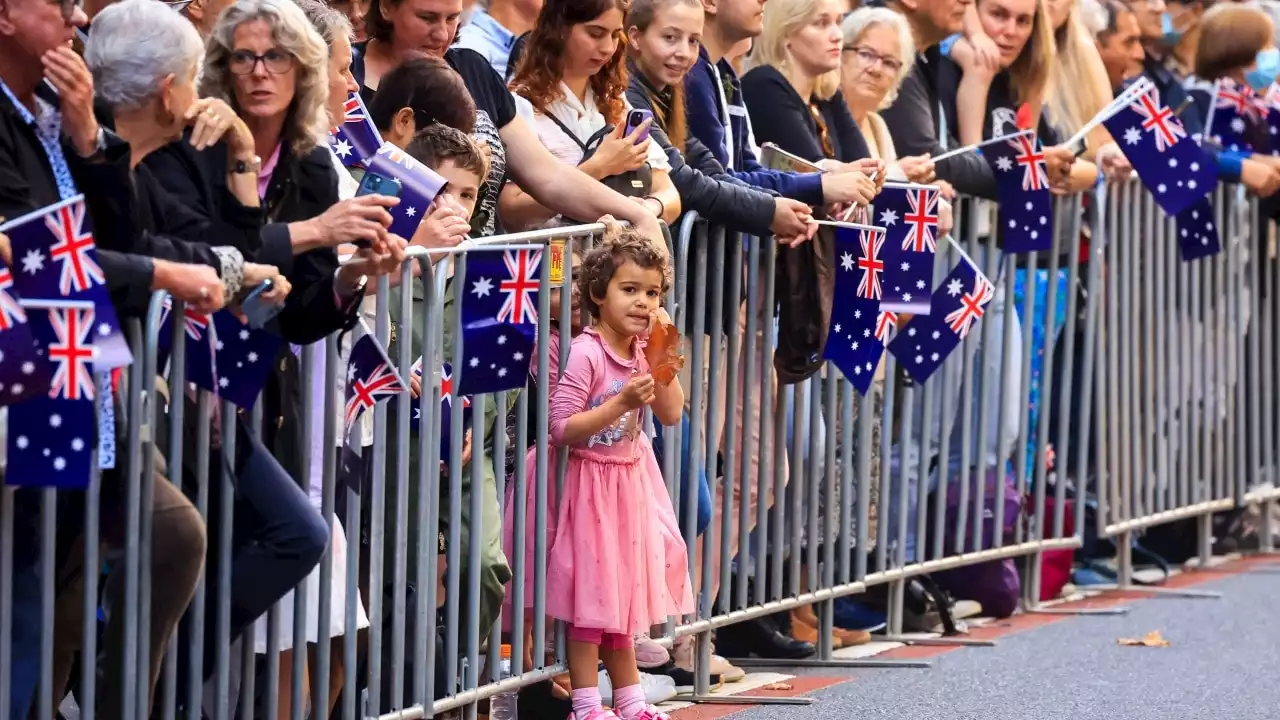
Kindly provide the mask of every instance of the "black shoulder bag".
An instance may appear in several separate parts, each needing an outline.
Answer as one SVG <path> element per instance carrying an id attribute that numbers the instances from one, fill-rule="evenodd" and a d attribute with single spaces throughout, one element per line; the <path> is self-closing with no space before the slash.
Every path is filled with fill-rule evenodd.
<path id="1" fill-rule="evenodd" d="M 647 163 L 639 168 L 601 179 L 602 183 L 619 194 L 629 197 L 644 197 L 650 193 L 652 186 L 652 170 Z M 606 124 L 603 128 L 591 135 L 585 143 L 553 114 L 548 113 L 544 115 L 553 122 L 584 151 L 580 165 L 590 159 L 606 137 L 613 131 L 614 127 Z"/>

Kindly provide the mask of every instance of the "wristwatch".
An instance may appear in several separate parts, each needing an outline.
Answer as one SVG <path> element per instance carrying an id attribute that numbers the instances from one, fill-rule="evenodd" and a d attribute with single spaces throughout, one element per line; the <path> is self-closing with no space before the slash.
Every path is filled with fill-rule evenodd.
<path id="1" fill-rule="evenodd" d="M 93 152 L 86 156 L 82 156 L 83 160 L 94 161 L 101 159 L 105 154 L 107 147 L 107 134 L 105 128 L 99 126 L 96 138 L 96 143 Z"/>
<path id="2" fill-rule="evenodd" d="M 236 174 L 257 174 L 260 172 L 262 163 L 261 158 L 255 155 L 250 161 L 242 160 L 238 160 L 233 163 L 230 169 L 231 173 Z"/>
<path id="3" fill-rule="evenodd" d="M 340 285 L 335 282 L 335 293 L 339 296 L 339 299 L 345 303 L 355 298 L 362 298 L 366 290 L 369 276 L 362 274 L 357 280 L 353 287 L 349 289 L 339 289 Z M 334 272 L 335 281 L 339 279 L 340 268 Z"/>

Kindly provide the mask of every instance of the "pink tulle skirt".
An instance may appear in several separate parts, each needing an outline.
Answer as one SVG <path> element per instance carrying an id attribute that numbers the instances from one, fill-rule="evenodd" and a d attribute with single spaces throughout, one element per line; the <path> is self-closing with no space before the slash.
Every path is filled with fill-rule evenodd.
<path id="1" fill-rule="evenodd" d="M 681 536 L 678 522 L 648 438 L 643 436 L 632 444 L 632 455 L 609 454 L 576 447 L 570 452 L 563 497 L 555 523 L 548 522 L 547 614 L 578 626 L 622 634 L 646 633 L 652 625 L 665 622 L 668 616 L 693 612 L 694 606 L 685 544 Z M 531 494 L 525 509 L 527 521 L 525 607 L 533 607 L 533 536 L 534 502 Z M 507 553 L 512 553 L 513 503 L 508 503 L 505 520 Z M 554 507 L 553 488 L 549 494 L 548 509 Z M 533 451 L 526 460 L 532 474 Z M 508 618 L 511 600 L 508 592 Z"/>

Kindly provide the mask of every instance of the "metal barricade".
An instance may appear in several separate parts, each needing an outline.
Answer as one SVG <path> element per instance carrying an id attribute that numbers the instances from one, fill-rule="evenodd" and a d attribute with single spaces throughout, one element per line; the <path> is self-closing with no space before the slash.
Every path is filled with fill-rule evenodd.
<path id="1" fill-rule="evenodd" d="M 913 644 L 990 645 L 964 636 L 925 637 L 913 632 L 907 585 L 916 577 L 1016 559 L 1025 563 L 1022 607 L 1033 612 L 1076 612 L 1042 605 L 1041 570 L 1045 554 L 1079 549 L 1087 532 L 1117 541 L 1119 588 L 1131 587 L 1133 534 L 1156 524 L 1197 517 L 1202 566 L 1209 562 L 1212 513 L 1262 504 L 1261 550 L 1272 552 L 1270 511 L 1280 496 L 1280 440 L 1276 417 L 1280 260 L 1271 226 L 1236 188 L 1219 188 L 1215 204 L 1225 252 L 1191 264 L 1178 258 L 1174 224 L 1135 183 L 1056 201 L 1051 252 L 1013 257 L 999 251 L 996 204 L 967 198 L 956 205 L 954 240 L 940 241 L 934 283 L 966 252 L 997 287 L 985 316 L 930 382 L 913 384 L 886 352 L 883 379 L 863 398 L 832 363 L 789 385 L 775 373 L 779 303 L 790 302 L 773 240 L 738 235 L 688 214 L 671 243 L 675 277 L 667 304 L 684 337 L 688 442 L 681 427 L 650 428 L 662 438 L 664 479 L 681 522 L 698 604 L 693 616 L 669 619 L 665 634 L 679 655 L 696 659 L 692 702 L 805 704 L 811 699 L 713 695 L 709 675 L 714 632 L 811 605 L 819 618 L 817 656 L 803 660 L 739 660 L 742 665 L 920 668 L 928 661 L 846 657 L 831 644 L 836 599 L 859 594 L 880 598 L 889 620 L 881 639 Z M 591 247 L 604 228 L 597 224 L 499 236 L 447 250 L 412 250 L 395 284 L 382 277 L 368 320 L 404 379 L 422 356 L 421 423 L 413 430 L 407 393 L 377 406 L 357 449 L 368 471 L 348 489 L 338 381 L 350 339 L 331 336 L 298 352 L 302 386 L 301 436 L 320 438 L 320 453 L 302 452 L 296 482 L 305 496 L 316 478 L 326 545 L 317 570 L 255 623 L 233 604 L 237 488 L 246 453 L 261 451 L 262 403 L 249 414 L 205 391 L 187 390 L 184 342 L 173 342 L 168 368 L 158 366 L 159 339 L 189 332 L 181 302 L 163 323 L 166 298 L 157 293 L 145 321 L 128 328 L 135 361 L 120 386 L 120 468 L 106 475 L 122 503 L 102 511 L 103 477 L 95 474 L 86 492 L 0 488 L 0 718 L 8 718 L 15 685 L 9 669 L 17 661 L 38 676 L 33 705 L 40 717 L 53 717 L 76 651 L 112 669 L 99 681 L 96 662 L 83 662 L 72 692 L 81 716 L 196 718 L 306 717 L 341 694 L 340 717 L 423 718 L 457 711 L 474 718 L 481 701 L 546 680 L 567 670 L 564 628 L 545 615 L 549 518 L 563 484 L 568 451 L 550 444 L 548 414 L 551 370 L 568 362 L 569 341 L 550 354 L 553 311 L 563 329 L 572 325 L 570 292 L 552 306 L 552 267 L 545 252 L 540 269 L 533 390 L 472 396 L 471 462 L 441 465 L 442 401 L 463 402 L 441 369 L 463 367 L 461 284 L 469 253 L 478 249 L 540 249 L 564 241 L 563 289 L 573 287 L 573 252 Z M 169 582 L 152 571 L 166 539 L 156 533 L 159 504 L 176 487 L 203 520 L 209 559 L 182 623 L 160 655 L 150 646 L 167 611 L 152 600 Z M 462 458 L 467 441 L 461 412 L 450 414 L 448 457 Z M 699 474 L 705 472 L 712 498 L 709 526 L 699 533 Z M 68 555 L 83 558 L 82 589 L 64 578 Z M 499 655 L 506 637 L 514 675 L 501 677 Z M 106 598 L 107 641 L 99 641 L 99 596 Z M 1086 526 L 1089 499 L 1097 498 L 1096 527 Z M 98 569 L 104 561 L 112 572 L 100 588 Z M 345 528 L 343 565 L 334 543 Z M 338 616 L 341 632 L 319 631 Z M 363 606 L 370 626 L 358 632 Z"/>

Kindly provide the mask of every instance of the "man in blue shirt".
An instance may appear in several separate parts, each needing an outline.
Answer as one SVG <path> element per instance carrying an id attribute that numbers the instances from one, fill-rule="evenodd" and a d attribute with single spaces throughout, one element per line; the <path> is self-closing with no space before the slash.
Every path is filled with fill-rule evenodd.
<path id="1" fill-rule="evenodd" d="M 542 6 L 542 0 L 490 0 L 487 8 L 477 7 L 466 25 L 459 30 L 455 46 L 473 50 L 483 56 L 503 78 L 510 79 L 514 68 L 509 66 L 512 51 L 518 38 L 533 29 Z"/>

